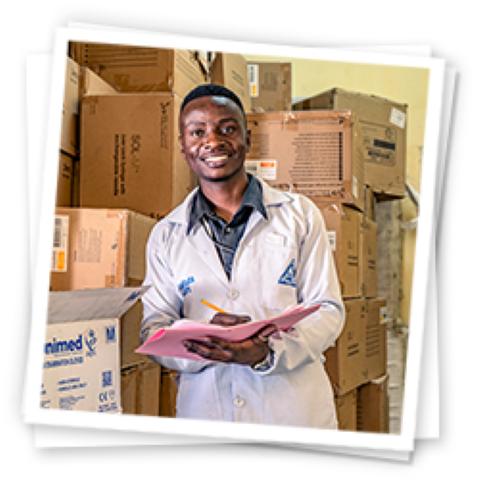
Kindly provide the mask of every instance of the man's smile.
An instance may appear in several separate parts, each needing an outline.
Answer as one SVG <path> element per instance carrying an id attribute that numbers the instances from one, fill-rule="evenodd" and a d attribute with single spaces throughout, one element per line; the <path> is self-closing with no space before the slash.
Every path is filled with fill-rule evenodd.
<path id="1" fill-rule="evenodd" d="M 226 154 L 219 154 L 221 155 L 217 155 L 209 157 L 203 158 L 202 161 L 203 162 L 209 167 L 214 168 L 218 168 L 224 166 L 228 161 L 229 156 Z"/>

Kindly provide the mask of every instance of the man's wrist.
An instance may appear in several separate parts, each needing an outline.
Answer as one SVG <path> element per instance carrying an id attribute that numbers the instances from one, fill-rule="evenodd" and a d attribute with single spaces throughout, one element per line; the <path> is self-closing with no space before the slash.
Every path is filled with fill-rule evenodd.
<path id="1" fill-rule="evenodd" d="M 257 362 L 251 366 L 252 369 L 258 372 L 263 372 L 271 368 L 271 367 L 273 363 L 273 351 L 269 349 L 268 353 L 267 354 L 264 359 Z"/>

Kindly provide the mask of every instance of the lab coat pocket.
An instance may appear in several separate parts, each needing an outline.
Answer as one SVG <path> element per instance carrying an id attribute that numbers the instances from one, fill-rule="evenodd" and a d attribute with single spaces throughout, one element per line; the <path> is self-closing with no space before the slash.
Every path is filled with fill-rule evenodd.
<path id="1" fill-rule="evenodd" d="M 296 250 L 286 246 L 280 246 L 271 246 L 263 251 L 260 266 L 260 277 L 261 281 L 260 286 L 260 304 L 265 308 L 272 311 L 272 313 L 277 313 L 282 311 L 289 306 L 297 303 L 297 290 L 296 267 L 297 263 Z"/>

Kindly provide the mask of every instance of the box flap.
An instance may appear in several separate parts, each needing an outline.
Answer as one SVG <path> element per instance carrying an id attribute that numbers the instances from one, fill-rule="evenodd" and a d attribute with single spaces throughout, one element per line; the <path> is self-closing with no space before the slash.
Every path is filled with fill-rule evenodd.
<path id="1" fill-rule="evenodd" d="M 48 324 L 97 319 L 118 318 L 131 308 L 135 302 L 141 298 L 149 286 L 141 287 L 129 287 L 113 288 L 91 289 L 68 291 L 50 292 L 49 297 Z"/>

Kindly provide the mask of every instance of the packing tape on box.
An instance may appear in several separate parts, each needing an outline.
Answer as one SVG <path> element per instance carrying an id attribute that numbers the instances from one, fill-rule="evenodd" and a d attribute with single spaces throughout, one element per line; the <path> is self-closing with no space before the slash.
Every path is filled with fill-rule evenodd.
<path id="1" fill-rule="evenodd" d="M 293 131 L 297 131 L 299 127 L 298 124 L 299 124 L 299 120 L 297 115 L 296 115 L 292 112 L 287 112 L 284 114 L 284 118 L 282 122 L 282 130 Z"/>
<path id="2" fill-rule="evenodd" d="M 386 373 L 386 374 L 372 380 L 370 380 L 370 382 L 375 384 L 376 385 L 380 385 L 385 382 L 388 378 L 388 373 Z"/>

